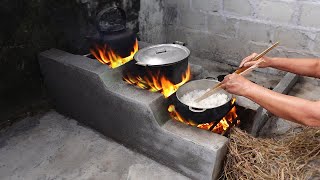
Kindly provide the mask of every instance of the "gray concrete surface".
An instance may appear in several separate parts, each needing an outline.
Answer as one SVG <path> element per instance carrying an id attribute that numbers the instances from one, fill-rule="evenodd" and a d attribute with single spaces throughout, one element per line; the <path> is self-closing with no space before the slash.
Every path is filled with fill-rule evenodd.
<path id="1" fill-rule="evenodd" d="M 144 165 L 146 164 L 135 164 L 135 165 L 130 166 L 127 180 L 188 180 L 190 179 L 186 177 L 171 170 L 161 167 L 156 164 Z"/>
<path id="2" fill-rule="evenodd" d="M 263 108 L 264 107 L 259 107 L 255 116 L 253 120 L 253 125 L 252 129 L 250 133 L 254 136 L 258 136 L 261 130 L 266 123 L 270 118 L 270 112 Z M 295 74 L 291 73 L 287 73 L 281 80 L 273 90 L 274 91 L 283 94 L 288 94 L 294 85 L 297 83 L 299 76 Z"/>
<path id="3" fill-rule="evenodd" d="M 61 51 L 55 49 L 51 49 L 40 54 L 39 62 L 49 94 L 53 101 L 57 110 L 62 113 L 67 115 L 94 128 L 103 134 L 112 138 L 147 155 L 189 177 L 196 179 L 215 179 L 219 174 L 222 164 L 222 160 L 226 153 L 226 146 L 228 139 L 222 136 L 210 132 L 210 135 L 214 149 L 204 145 L 205 141 L 200 141 L 196 143 L 191 139 L 182 138 L 178 132 L 171 132 L 161 127 L 170 119 L 167 110 L 169 102 L 159 93 L 151 93 L 148 91 L 139 89 L 122 81 L 122 72 L 124 65 L 116 69 L 111 69 L 95 60 Z M 179 128 L 180 133 L 188 132 L 188 127 L 184 125 L 185 128 Z M 201 139 L 200 133 L 194 133 L 194 135 Z M 200 132 L 204 130 L 195 129 Z"/>
<path id="4" fill-rule="evenodd" d="M 300 77 L 297 83 L 296 84 L 289 93 L 289 95 L 309 100 L 314 101 L 319 101 L 320 99 L 320 87 L 318 83 L 319 82 L 317 79 L 308 77 Z M 272 118 L 268 120 L 268 121 L 261 131 L 260 135 L 266 136 L 279 135 L 285 133 L 289 130 L 296 127 L 301 126 L 301 125 L 281 118 L 275 117 Z"/>
<path id="5" fill-rule="evenodd" d="M 44 114 L 26 118 L 10 127 L 0 132 L 0 179 L 7 180 L 23 180 L 68 179 L 91 179 L 100 180 L 153 179 L 175 179 L 184 180 L 188 178 L 142 155 L 123 146 L 95 131 L 88 127 L 80 125 L 77 121 L 66 117 L 52 110 Z"/>

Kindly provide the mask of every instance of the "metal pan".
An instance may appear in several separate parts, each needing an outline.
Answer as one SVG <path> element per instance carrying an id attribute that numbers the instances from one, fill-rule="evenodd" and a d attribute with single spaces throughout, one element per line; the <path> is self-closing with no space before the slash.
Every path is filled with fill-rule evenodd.
<path id="1" fill-rule="evenodd" d="M 204 108 L 198 107 L 193 107 L 182 101 L 181 98 L 184 94 L 188 93 L 195 90 L 206 90 L 212 87 L 218 83 L 219 83 L 219 81 L 208 79 L 200 79 L 202 80 L 197 80 L 191 81 L 187 83 L 180 87 L 176 93 L 177 102 L 176 102 L 175 106 L 177 110 L 181 115 L 187 119 L 188 119 L 200 124 L 219 121 L 231 110 L 234 105 L 232 102 L 232 95 L 227 92 L 223 90 L 222 90 L 218 93 L 223 93 L 227 95 L 227 102 L 217 107 L 208 107 Z"/>

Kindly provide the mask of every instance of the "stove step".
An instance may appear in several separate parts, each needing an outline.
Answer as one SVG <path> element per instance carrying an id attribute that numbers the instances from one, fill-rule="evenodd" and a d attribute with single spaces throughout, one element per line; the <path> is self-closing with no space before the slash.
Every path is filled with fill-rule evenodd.
<path id="1" fill-rule="evenodd" d="M 220 172 L 224 159 L 227 149 L 228 138 L 225 137 L 218 134 L 214 133 L 184 124 L 175 120 L 169 119 L 162 127 L 174 136 L 181 139 L 181 141 L 186 141 L 191 143 L 198 148 L 199 154 L 200 152 L 199 158 L 202 158 L 209 162 L 206 166 L 201 166 L 207 171 L 211 171 L 213 170 L 212 174 L 216 177 Z M 198 164 L 193 164 L 194 168 L 197 168 Z M 183 151 L 179 153 L 184 153 Z"/>

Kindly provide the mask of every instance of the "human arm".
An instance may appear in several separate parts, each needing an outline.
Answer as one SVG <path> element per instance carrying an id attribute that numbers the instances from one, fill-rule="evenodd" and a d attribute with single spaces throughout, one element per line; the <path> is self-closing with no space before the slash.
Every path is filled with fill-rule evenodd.
<path id="1" fill-rule="evenodd" d="M 261 67 L 270 67 L 281 70 L 286 71 L 305 76 L 320 78 L 320 59 L 313 59 L 303 58 L 299 59 L 295 58 L 280 58 L 278 57 L 272 58 L 265 56 L 262 58 L 265 62 L 258 66 Z M 255 63 L 251 60 L 258 54 L 254 53 L 253 54 L 247 57 L 241 62 L 240 67 L 245 66 L 245 67 L 249 67 L 253 65 Z"/>
<path id="2" fill-rule="evenodd" d="M 282 118 L 295 122 L 309 126 L 315 126 L 320 127 L 320 101 L 311 101 L 296 97 L 286 95 L 278 93 L 258 85 L 253 83 L 246 79 L 242 76 L 236 74 L 232 74 L 225 77 L 224 81 L 222 83 L 222 88 L 230 93 L 235 94 L 246 97 L 251 100 L 257 103 L 275 115 Z"/>

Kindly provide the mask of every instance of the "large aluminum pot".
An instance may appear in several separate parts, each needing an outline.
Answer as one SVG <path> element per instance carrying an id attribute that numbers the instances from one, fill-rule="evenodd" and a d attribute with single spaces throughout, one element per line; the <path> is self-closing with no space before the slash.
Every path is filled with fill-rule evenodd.
<path id="1" fill-rule="evenodd" d="M 136 63 L 135 71 L 137 71 L 139 75 L 143 76 L 150 73 L 153 74 L 159 74 L 163 75 L 170 80 L 170 81 L 175 84 L 182 82 L 182 75 L 187 71 L 188 65 L 188 58 L 190 55 L 190 50 L 186 47 L 181 44 L 158 44 L 141 49 L 134 55 L 135 65 Z"/>
<path id="2" fill-rule="evenodd" d="M 191 120 L 195 122 L 200 124 L 212 122 L 217 122 L 221 120 L 232 108 L 234 105 L 232 101 L 232 95 L 227 92 L 223 90 L 221 90 L 216 93 L 223 93 L 227 95 L 227 102 L 224 104 L 220 106 L 216 107 L 207 107 L 205 108 L 193 107 L 187 104 L 181 100 L 181 97 L 186 94 L 192 91 L 197 90 L 206 90 L 210 88 L 215 86 L 219 81 L 208 79 L 202 79 L 200 80 L 194 80 L 187 83 L 180 87 L 176 93 L 176 96 L 177 100 L 175 104 L 175 107 L 178 112 L 186 119 Z"/>

